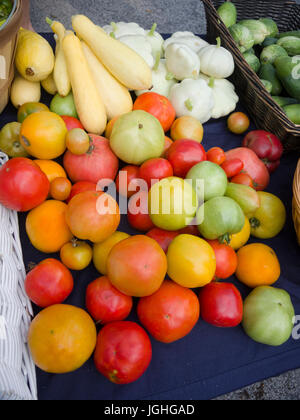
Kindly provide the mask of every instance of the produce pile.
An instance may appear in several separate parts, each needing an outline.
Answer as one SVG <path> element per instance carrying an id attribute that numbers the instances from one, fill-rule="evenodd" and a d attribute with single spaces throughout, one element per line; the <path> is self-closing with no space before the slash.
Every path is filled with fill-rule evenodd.
<path id="1" fill-rule="evenodd" d="M 234 112 L 238 100 L 232 84 L 227 79 L 234 70 L 232 55 L 219 45 L 211 45 L 190 33 L 177 33 L 165 42 L 154 28 L 147 32 L 136 24 L 114 23 L 102 29 L 84 16 L 74 16 L 72 20 L 74 32 L 68 31 L 58 22 L 49 21 L 57 42 L 55 54 L 47 41 L 37 34 L 21 29 L 16 54 L 17 73 L 10 97 L 17 110 L 17 121 L 4 126 L 0 133 L 0 148 L 11 158 L 0 170 L 0 203 L 10 209 L 26 213 L 26 231 L 31 244 L 39 251 L 46 254 L 60 253 L 60 260 L 48 257 L 29 271 L 24 284 L 28 296 L 41 310 L 32 322 L 28 334 L 28 343 L 33 360 L 41 370 L 51 373 L 67 373 L 80 368 L 93 354 L 97 370 L 115 384 L 126 384 L 139 379 L 151 363 L 152 351 L 149 335 L 160 342 L 169 344 L 188 336 L 200 319 L 219 328 L 241 327 L 252 340 L 271 346 L 280 346 L 290 338 L 293 326 L 294 310 L 289 293 L 273 286 L 280 277 L 281 269 L 275 251 L 262 243 L 248 243 L 250 238 L 269 239 L 278 235 L 286 224 L 286 208 L 279 198 L 267 192 L 271 174 L 278 168 L 283 151 L 280 139 L 264 131 L 249 131 L 250 121 L 244 113 Z M 217 146 L 205 151 L 202 143 L 206 121 L 226 116 L 230 132 L 246 135 L 240 147 L 226 152 Z M 101 276 L 89 284 L 86 291 L 86 310 L 63 303 L 74 291 L 73 272 L 85 270 L 92 262 Z M 233 275 L 252 290 L 245 301 L 234 284 L 227 281 Z M 124 212 L 130 225 L 139 234 L 131 236 L 118 230 Z M 137 314 L 141 325 L 126 320 L 133 309 L 133 299 L 137 299 Z M 50 106 L 40 103 L 41 86 L 53 96 Z"/>
<path id="2" fill-rule="evenodd" d="M 1 30 L 1 26 L 6 22 L 12 11 L 13 7 L 13 2 L 10 0 L 1 0 L 0 7 L 0 28 Z"/>
<path id="3" fill-rule="evenodd" d="M 292 31 L 283 33 L 279 33 L 278 27 L 275 21 L 269 18 L 263 18 L 258 20 L 250 19 L 238 21 L 238 15 L 236 7 L 233 2 L 227 1 L 219 7 L 218 12 L 224 23 L 229 29 L 229 31 L 250 67 L 257 73 L 266 89 L 272 96 L 274 100 L 284 111 L 292 122 L 296 124 L 300 124 L 300 78 L 299 74 L 300 54 L 300 31 Z"/>

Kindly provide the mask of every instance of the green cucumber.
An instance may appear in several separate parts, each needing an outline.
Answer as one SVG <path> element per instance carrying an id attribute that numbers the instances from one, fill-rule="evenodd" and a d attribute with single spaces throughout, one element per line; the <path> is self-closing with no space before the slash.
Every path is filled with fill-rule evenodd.
<path id="1" fill-rule="evenodd" d="M 275 60 L 279 57 L 286 56 L 287 58 L 288 54 L 285 49 L 280 46 L 275 44 L 264 48 L 261 54 L 260 59 L 262 64 L 270 63 L 273 64 Z"/>
<path id="2" fill-rule="evenodd" d="M 279 39 L 277 42 L 277 45 L 279 45 L 285 49 L 287 51 L 288 55 L 293 56 L 300 54 L 300 38 L 298 38 L 293 36 L 290 36 Z"/>
<path id="3" fill-rule="evenodd" d="M 261 64 L 259 59 L 252 53 L 247 52 L 243 54 L 243 55 L 248 64 L 252 69 L 255 73 L 258 73 L 259 69 L 260 71 Z"/>
<path id="4" fill-rule="evenodd" d="M 273 88 L 272 83 L 268 80 L 260 79 L 262 83 L 268 92 L 269 93 L 271 94 Z"/>
<path id="5" fill-rule="evenodd" d="M 266 64 L 262 64 L 258 75 L 262 79 L 270 81 L 272 83 L 272 87 L 271 94 L 279 96 L 282 92 L 283 88 L 281 83 L 277 76 L 275 67 L 272 64 L 268 63 Z"/>
<path id="6" fill-rule="evenodd" d="M 233 25 L 237 23 L 237 11 L 236 6 L 232 3 L 233 2 L 227 1 L 221 5 L 218 9 L 217 11 L 219 15 L 223 21 L 226 27 L 228 28 Z"/>
<path id="7" fill-rule="evenodd" d="M 288 105 L 298 104 L 299 102 L 298 103 L 297 99 L 286 97 L 277 96 L 273 96 L 273 100 L 281 107 L 284 107 Z"/>
<path id="8" fill-rule="evenodd" d="M 288 117 L 294 124 L 299 125 L 300 125 L 300 104 L 296 104 L 292 105 L 288 105 L 283 108 Z"/>
<path id="9" fill-rule="evenodd" d="M 277 44 L 278 40 L 277 38 L 269 37 L 268 36 L 262 44 L 263 49 L 264 48 L 267 47 L 271 45 Z"/>
<path id="10" fill-rule="evenodd" d="M 250 19 L 246 20 L 243 20 L 238 23 L 248 28 L 252 34 L 252 35 L 254 39 L 254 45 L 262 44 L 266 38 L 268 36 L 269 32 L 265 24 L 261 21 L 259 20 Z"/>
<path id="11" fill-rule="evenodd" d="M 275 65 L 277 76 L 290 97 L 294 98 L 300 101 L 300 56 L 298 60 L 289 56 L 285 57 L 280 57 L 275 60 Z"/>
<path id="12" fill-rule="evenodd" d="M 290 31 L 279 34 L 278 37 L 279 39 L 282 38 L 289 36 L 293 36 L 299 38 L 300 38 L 300 30 L 296 31 Z"/>
<path id="13" fill-rule="evenodd" d="M 268 32 L 268 37 L 274 37 L 278 35 L 279 34 L 279 30 L 277 25 L 275 21 L 273 19 L 269 18 L 263 18 L 259 20 L 264 23 L 267 28 Z"/>

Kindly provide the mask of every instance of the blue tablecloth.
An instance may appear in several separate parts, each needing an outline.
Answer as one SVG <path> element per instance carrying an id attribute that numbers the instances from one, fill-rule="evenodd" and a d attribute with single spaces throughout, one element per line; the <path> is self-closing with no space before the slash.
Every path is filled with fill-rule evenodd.
<path id="1" fill-rule="evenodd" d="M 190 335 L 174 344 L 166 345 L 152 339 L 153 349 L 153 357 L 150 367 L 141 379 L 130 385 L 118 386 L 111 383 L 96 371 L 92 359 L 76 372 L 64 375 L 53 375 L 44 373 L 37 369 L 38 395 L 41 400 L 194 400 L 210 399 L 272 376 L 300 367 L 300 340 L 291 339 L 284 345 L 278 348 L 274 348 L 258 344 L 246 336 L 241 327 L 230 329 L 217 329 L 200 320 Z M 292 220 L 292 181 L 299 155 L 295 153 L 284 156 L 279 170 L 272 177 L 268 191 L 280 197 L 286 205 L 288 216 L 287 223 L 283 231 L 277 238 L 264 242 L 275 250 L 280 260 L 282 271 L 280 279 L 275 286 L 287 290 L 291 295 L 296 312 L 300 316 L 300 251 L 297 242 Z M 219 146 L 227 150 L 241 146 L 242 136 L 236 136 L 228 132 L 225 119 L 206 123 L 203 145 L 206 150 L 214 146 Z M 91 266 L 83 272 L 74 273 L 75 285 L 74 292 L 66 302 L 84 308 L 86 286 L 100 275 L 95 268 Z M 20 217 L 20 231 L 24 255 L 25 267 L 31 262 L 38 263 L 48 256 L 35 250 L 29 241 L 25 232 L 25 216 L 23 213 Z M 10 104 L 0 118 L 1 126 L 16 119 L 16 112 Z M 123 217 L 119 230 L 134 234 L 125 217 Z M 238 287 L 245 298 L 251 291 L 232 278 L 233 283 Z M 134 308 L 129 319 L 137 322 L 136 312 Z M 49 98 L 46 94 L 42 101 L 49 103 Z M 59 254 L 53 256 L 59 259 Z"/>

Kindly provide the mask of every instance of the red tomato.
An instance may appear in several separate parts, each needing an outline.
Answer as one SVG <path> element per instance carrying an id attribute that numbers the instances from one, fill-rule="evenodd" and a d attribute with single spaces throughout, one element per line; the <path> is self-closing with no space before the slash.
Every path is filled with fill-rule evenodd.
<path id="1" fill-rule="evenodd" d="M 140 190 L 138 179 L 139 179 L 139 167 L 134 165 L 128 165 L 121 169 L 117 177 L 116 182 L 116 186 L 118 193 L 125 197 L 126 197 L 130 198 Z"/>
<path id="2" fill-rule="evenodd" d="M 155 240 L 161 247 L 165 253 L 167 253 L 169 246 L 174 239 L 180 234 L 179 232 L 169 231 L 164 230 L 159 228 L 154 228 L 148 232 L 147 236 Z"/>
<path id="3" fill-rule="evenodd" d="M 107 277 L 101 277 L 89 284 L 86 293 L 86 307 L 91 316 L 93 317 L 96 322 L 104 325 L 111 322 L 122 321 L 128 317 L 131 311 L 133 304 L 132 298 L 121 293 L 113 286 Z"/>
<path id="4" fill-rule="evenodd" d="M 272 134 L 268 132 L 261 130 L 255 130 L 247 134 L 243 141 L 243 147 L 248 147 L 256 153 L 258 157 L 266 162 L 272 162 L 280 160 L 283 154 L 284 149 L 282 144 L 279 138 Z"/>
<path id="5" fill-rule="evenodd" d="M 134 104 L 133 110 L 142 110 L 151 114 L 159 120 L 165 132 L 169 131 L 176 117 L 176 113 L 174 108 L 168 98 L 153 92 L 148 92 L 143 94 L 138 97 Z"/>
<path id="6" fill-rule="evenodd" d="M 109 255 L 107 263 L 108 278 L 117 289 L 129 296 L 140 297 L 148 296 L 156 292 L 161 286 L 165 278 L 167 271 L 167 257 L 156 241 L 146 236 L 141 235 L 137 235 L 124 240 L 114 246 Z"/>
<path id="7" fill-rule="evenodd" d="M 216 279 L 226 279 L 232 276 L 236 272 L 238 263 L 238 259 L 236 253 L 233 248 L 228 245 L 224 244 L 220 244 L 221 243 L 217 240 L 212 241 L 207 241 L 211 246 L 214 250 L 216 257 L 217 266 L 216 271 Z"/>
<path id="8" fill-rule="evenodd" d="M 131 227 L 137 230 L 142 232 L 146 232 L 155 227 L 149 215 L 148 208 L 148 192 L 144 191 L 141 191 L 131 197 L 128 206 L 128 220 Z"/>
<path id="9" fill-rule="evenodd" d="M 244 165 L 241 159 L 235 158 L 233 159 L 229 159 L 224 162 L 221 166 L 227 175 L 228 178 L 231 178 L 239 174 L 240 174 L 244 167 Z"/>
<path id="10" fill-rule="evenodd" d="M 255 190 L 262 191 L 266 189 L 270 181 L 270 175 L 265 165 L 250 148 L 240 148 L 234 149 L 226 153 L 227 160 L 238 158 L 242 161 L 244 165 L 243 172 L 247 174 L 251 177 L 255 184 Z"/>
<path id="11" fill-rule="evenodd" d="M 46 259 L 29 272 L 25 280 L 25 289 L 27 294 L 31 301 L 41 308 L 45 308 L 52 305 L 60 304 L 66 300 L 73 290 L 74 285 L 73 278 L 70 271 L 59 261 L 54 259 Z"/>
<path id="12" fill-rule="evenodd" d="M 151 188 L 153 184 L 165 178 L 172 177 L 174 173 L 173 172 L 173 168 L 169 161 L 165 159 L 161 158 L 155 158 L 147 161 L 140 167 L 139 174 L 140 178 L 144 179 L 147 183 L 149 188 Z"/>
<path id="13" fill-rule="evenodd" d="M 73 185 L 71 191 L 70 195 L 67 200 L 68 204 L 70 202 L 73 197 L 80 193 L 90 191 L 97 191 L 97 184 L 89 182 L 82 181 Z"/>
<path id="14" fill-rule="evenodd" d="M 25 158 L 14 158 L 5 163 L 0 169 L 0 203 L 4 206 L 12 210 L 23 212 L 31 210 L 41 204 L 47 199 L 50 188 L 50 184 L 48 178 L 32 160 Z"/>
<path id="15" fill-rule="evenodd" d="M 230 283 L 221 283 L 213 282 L 201 289 L 200 294 L 200 298 L 201 316 L 204 321 L 217 327 L 229 328 L 238 326 L 242 322 L 243 316 L 243 301 L 240 293 L 234 285 Z"/>
<path id="16" fill-rule="evenodd" d="M 94 360 L 97 370 L 112 382 L 118 384 L 129 384 L 139 379 L 145 372 L 149 366 L 152 358 L 152 349 L 151 342 L 146 332 L 138 324 L 126 321 L 108 323 L 100 332 L 98 336 L 96 348 L 94 356 Z"/>
<path id="17" fill-rule="evenodd" d="M 174 171 L 174 175 L 183 178 L 185 178 L 190 169 L 197 164 L 203 161 L 206 161 L 206 154 L 204 149 L 202 145 L 196 141 L 185 139 L 174 141 L 172 146 L 168 150 L 166 156 L 172 166 Z"/>
<path id="18" fill-rule="evenodd" d="M 173 142 L 174 141 L 169 138 L 169 137 L 165 137 L 165 144 L 164 151 L 161 157 L 163 157 L 163 159 L 166 155 L 167 150 L 172 146 Z"/>
<path id="19" fill-rule="evenodd" d="M 240 173 L 231 179 L 231 182 L 234 183 L 248 186 L 254 189 L 255 187 L 255 186 L 252 179 L 249 175 L 244 173 Z"/>
<path id="20" fill-rule="evenodd" d="M 185 228 L 179 231 L 180 234 L 185 234 L 197 236 L 200 236 L 199 230 L 197 225 L 190 225 Z"/>
<path id="21" fill-rule="evenodd" d="M 191 290 L 183 287 L 171 281 L 167 280 L 163 284 L 159 290 L 151 296 L 140 299 L 137 309 L 139 319 L 142 324 L 155 339 L 164 343 L 171 343 L 180 339 L 189 334 L 199 320 L 200 310 L 199 301 L 195 293 Z"/>
<path id="22" fill-rule="evenodd" d="M 114 180 L 117 174 L 119 163 L 118 159 L 111 150 L 108 140 L 103 137 L 91 134 L 90 135 L 92 142 L 91 151 L 83 155 L 75 155 L 68 151 L 65 153 L 64 160 L 64 165 L 69 177 L 73 183 L 81 181 L 86 181 L 96 183 L 104 179 Z"/>
<path id="23" fill-rule="evenodd" d="M 226 155 L 223 149 L 222 149 L 218 147 L 213 147 L 215 148 L 211 148 L 207 153 L 207 160 L 218 165 L 222 165 L 226 160 Z"/>
<path id="24" fill-rule="evenodd" d="M 79 128 L 84 130 L 84 128 L 80 121 L 76 118 L 67 116 L 61 116 L 61 117 L 64 121 L 66 125 L 68 131 L 70 131 L 75 128 Z"/>

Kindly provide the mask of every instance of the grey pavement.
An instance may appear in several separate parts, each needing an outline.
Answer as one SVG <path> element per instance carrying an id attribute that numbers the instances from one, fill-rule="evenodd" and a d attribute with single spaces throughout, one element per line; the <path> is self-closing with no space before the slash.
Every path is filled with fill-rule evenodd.
<path id="1" fill-rule="evenodd" d="M 49 28 L 45 21 L 47 16 L 53 19 L 58 19 L 64 23 L 66 27 L 70 27 L 72 14 L 84 13 L 96 23 L 103 26 L 113 21 L 119 21 L 136 22 L 145 28 L 151 28 L 153 23 L 157 23 L 159 32 L 166 33 L 172 33 L 178 31 L 191 31 L 195 33 L 206 33 L 206 23 L 204 11 L 201 1 L 197 0 L 94 0 L 87 1 L 81 0 L 54 0 L 50 1 L 40 0 L 31 0 L 31 16 L 33 25 L 36 31 L 43 32 L 48 32 Z M 300 400 L 300 369 L 262 382 L 218 398 L 218 400 Z"/>

